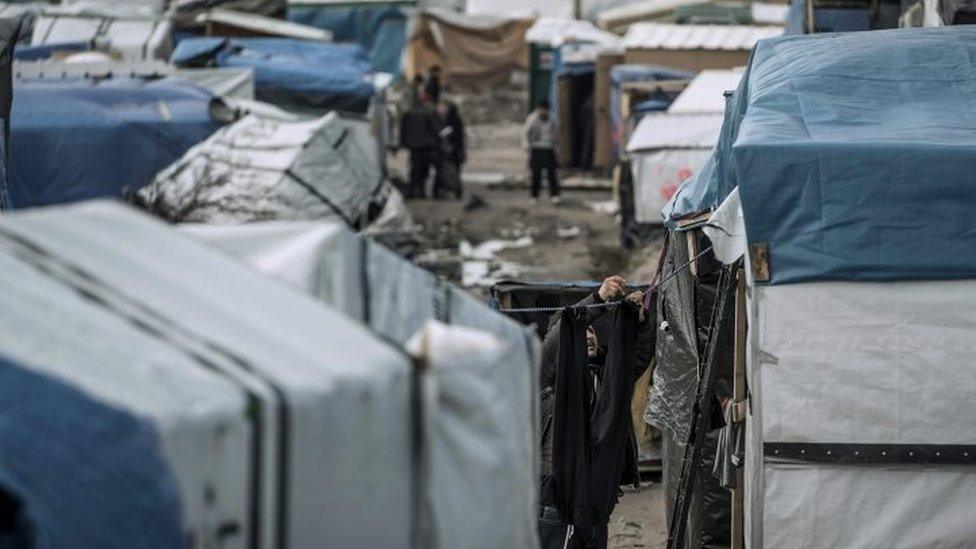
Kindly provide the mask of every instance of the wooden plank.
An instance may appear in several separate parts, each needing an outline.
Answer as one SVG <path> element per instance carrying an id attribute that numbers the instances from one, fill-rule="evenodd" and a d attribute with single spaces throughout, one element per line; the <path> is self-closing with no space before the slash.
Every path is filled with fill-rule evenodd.
<path id="1" fill-rule="evenodd" d="M 694 214 L 693 214 L 677 220 L 676 223 L 677 227 L 682 228 L 686 228 L 690 226 L 708 221 L 712 214 L 711 210 Z"/>
<path id="2" fill-rule="evenodd" d="M 733 400 L 736 406 L 740 403 L 745 403 L 747 398 L 746 387 L 746 346 L 747 340 L 746 279 L 744 270 L 740 268 L 737 273 L 737 285 L 735 303 L 735 322 L 733 376 Z M 740 549 L 744 548 L 744 479 L 743 468 L 739 467 L 736 472 L 736 484 L 737 488 L 732 490 L 731 498 L 732 502 L 731 515 L 731 549 Z M 745 415 L 733 419 L 741 422 L 745 420 Z"/>

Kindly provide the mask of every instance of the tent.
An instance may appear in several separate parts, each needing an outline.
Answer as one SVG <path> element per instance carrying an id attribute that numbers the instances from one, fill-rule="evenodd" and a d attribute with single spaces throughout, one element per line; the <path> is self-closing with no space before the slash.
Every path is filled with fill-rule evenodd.
<path id="1" fill-rule="evenodd" d="M 337 219 L 354 228 L 365 228 L 384 207 L 403 209 L 397 192 L 386 183 L 381 172 L 376 144 L 365 123 L 342 120 L 335 112 L 318 119 L 289 121 L 249 115 L 217 132 L 158 175 L 151 185 L 139 192 L 139 200 L 159 215 L 174 222 L 238 223 L 264 220 Z M 398 211 L 401 223 L 406 222 L 406 212 Z"/>
<path id="2" fill-rule="evenodd" d="M 235 544 L 268 547 L 349 546 L 407 547 L 417 510 L 411 496 L 416 485 L 413 460 L 419 442 L 411 433 L 411 360 L 342 315 L 282 285 L 269 280 L 227 256 L 178 235 L 170 226 L 123 206 L 104 202 L 8 214 L 0 223 L 4 242 L 34 275 L 14 277 L 23 284 L 49 284 L 73 299 L 59 301 L 53 292 L 48 300 L 65 304 L 65 313 L 52 315 L 47 308 L 23 307 L 31 315 L 59 328 L 52 332 L 104 356 L 85 368 L 74 368 L 78 377 L 107 367 L 111 357 L 159 390 L 188 395 L 211 392 L 203 385 L 176 375 L 179 365 L 195 366 L 196 377 L 236 387 L 239 395 L 225 394 L 223 399 L 236 399 L 236 420 L 250 423 L 250 440 L 240 449 L 234 423 L 211 432 L 225 442 L 186 442 L 185 451 L 214 473 L 234 478 L 226 497 L 197 478 L 192 495 L 212 506 L 234 505 L 245 497 L 246 522 L 216 522 L 212 527 Z M 141 340 L 97 337 L 92 321 L 78 321 L 78 329 L 63 329 L 75 308 L 98 315 L 113 324 L 135 329 Z M 164 398 L 167 406 L 206 418 L 210 410 L 201 394 L 194 405 Z M 124 387 L 122 371 L 92 383 L 99 388 Z M 204 459 L 208 452 L 223 453 L 234 460 L 225 465 L 208 466 Z M 60 346 L 34 336 L 36 352 L 59 354 Z M 12 341 L 17 332 L 8 328 L 3 335 L 11 347 L 27 347 Z M 58 359 L 67 364 L 84 358 L 61 352 Z M 194 519 L 203 522 L 216 512 L 202 512 Z M 162 383 L 171 370 L 174 381 Z"/>
<path id="3" fill-rule="evenodd" d="M 555 52 L 565 42 L 579 41 L 615 44 L 617 39 L 614 35 L 597 29 L 591 22 L 568 18 L 550 17 L 539 17 L 526 32 L 525 39 L 529 46 L 529 107 L 539 104 L 539 100 L 551 98 L 551 93 Z"/>
<path id="4" fill-rule="evenodd" d="M 470 15 L 479 15 L 502 16 L 529 18 L 545 18 L 576 19 L 574 0 L 541 0 L 531 3 L 519 2 L 515 0 L 467 0 L 464 10 Z M 594 21 L 600 12 L 608 9 L 626 4 L 633 0 L 581 0 L 579 4 L 579 20 Z"/>
<path id="5" fill-rule="evenodd" d="M 639 121 L 637 105 L 630 104 L 625 114 L 624 103 L 624 89 L 628 84 L 662 82 L 688 82 L 695 76 L 691 73 L 653 65 L 639 65 L 617 64 L 610 69 L 610 90 L 609 111 L 611 138 L 611 156 L 616 159 L 625 148 L 635 124 Z M 666 110 L 670 104 L 678 94 L 669 85 L 653 88 L 648 95 L 648 100 L 659 100 L 659 110 Z"/>
<path id="6" fill-rule="evenodd" d="M 526 69 L 528 61 L 528 46 L 525 41 L 525 34 L 532 20 L 463 15 L 444 9 L 426 9 L 417 13 L 412 23 L 406 58 L 405 74 L 408 78 L 426 74 L 432 65 L 440 65 L 445 81 L 455 84 L 476 84 L 481 86 L 509 83 L 513 71 Z"/>
<path id="7" fill-rule="evenodd" d="M 167 59 L 171 51 L 173 27 L 171 19 L 161 17 L 119 13 L 114 8 L 88 11 L 63 8 L 47 10 L 35 18 L 30 46 L 47 46 L 60 44 L 84 42 L 105 49 L 127 61 L 157 59 Z"/>
<path id="8" fill-rule="evenodd" d="M 416 5 L 416 0 L 288 0 L 287 17 L 289 21 L 331 31 L 336 42 L 358 44 L 366 51 L 370 66 L 373 71 L 400 74 L 403 53 L 407 45 L 408 29 L 408 17 L 403 7 Z"/>
<path id="9" fill-rule="evenodd" d="M 181 41 L 172 55 L 171 63 L 183 67 L 232 67 L 253 69 L 257 96 L 260 100 L 301 110 L 337 110 L 366 113 L 376 89 L 373 84 L 369 64 L 362 49 L 354 45 L 344 45 L 302 40 L 279 38 L 188 38 Z"/>
<path id="10" fill-rule="evenodd" d="M 716 259 L 733 269 L 742 264 L 733 333 L 739 353 L 718 353 L 715 358 L 732 356 L 736 421 L 742 433 L 741 489 L 734 494 L 745 510 L 734 524 L 750 547 L 967 546 L 976 535 L 970 502 L 976 486 L 972 465 L 976 447 L 971 395 L 976 387 L 966 359 L 974 352 L 971 331 L 976 319 L 976 267 L 972 254 L 972 164 L 976 156 L 976 102 L 966 91 L 976 84 L 972 28 L 955 27 L 788 37 L 759 41 L 743 79 L 729 102 L 721 137 L 707 166 L 683 185 L 664 211 L 670 226 L 710 242 Z"/>
<path id="11" fill-rule="evenodd" d="M 114 78 L 101 81 L 69 78 L 64 80 L 17 80 L 14 84 L 14 98 L 11 121 L 11 163 L 8 188 L 8 209 L 75 201 L 96 197 L 119 196 L 128 191 L 134 191 L 151 182 L 156 173 L 177 159 L 191 147 L 220 127 L 220 123 L 212 118 L 210 109 L 214 98 L 211 92 L 182 80 L 166 79 L 155 81 L 127 78 Z"/>
<path id="12" fill-rule="evenodd" d="M 679 185 L 694 174 L 708 159 L 720 133 L 725 107 L 724 92 L 736 88 L 742 72 L 734 70 L 709 70 L 701 72 L 674 101 L 665 113 L 645 115 L 638 124 L 627 145 L 627 151 L 632 160 L 636 221 L 643 223 L 661 223 L 660 211 L 677 190 Z"/>
<path id="13" fill-rule="evenodd" d="M 131 412 L 117 408 L 51 376 L 44 375 L 23 364 L 0 357 L 0 458 L 5 466 L 0 471 L 0 504 L 4 518 L 0 531 L 0 544 L 6 547 L 125 546 L 177 546 L 183 543 L 179 500 L 172 472 L 161 455 L 158 434 L 152 422 Z M 81 458 L 95 464 L 79 476 L 77 464 Z"/>
<path id="14" fill-rule="evenodd" d="M 434 466 L 430 497 L 436 547 L 534 547 L 537 432 L 535 413 L 539 360 L 538 341 L 525 329 L 471 297 L 460 288 L 441 281 L 369 239 L 353 233 L 340 224 L 315 222 L 272 222 L 237 226 L 183 225 L 181 231 L 232 254 L 261 271 L 327 303 L 396 344 L 413 348 L 423 344 L 436 363 L 430 371 L 445 408 L 430 417 L 448 431 L 432 438 Z M 481 347 L 494 339 L 502 353 L 490 353 Z M 425 329 L 435 319 L 451 327 Z"/>

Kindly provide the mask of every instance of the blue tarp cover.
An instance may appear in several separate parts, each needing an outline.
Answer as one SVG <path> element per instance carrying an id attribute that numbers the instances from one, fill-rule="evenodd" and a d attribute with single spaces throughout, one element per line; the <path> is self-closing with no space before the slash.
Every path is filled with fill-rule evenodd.
<path id="1" fill-rule="evenodd" d="M 161 455 L 160 443 L 155 428 L 144 420 L 94 400 L 75 388 L 0 358 L 0 503 L 4 516 L 0 523 L 0 547 L 33 547 L 37 548 L 90 547 L 142 548 L 183 546 L 181 508 L 174 477 Z"/>
<path id="2" fill-rule="evenodd" d="M 288 7 L 287 17 L 290 21 L 331 31 L 335 42 L 350 42 L 360 45 L 367 51 L 370 65 L 373 71 L 400 74 L 401 59 L 407 38 L 407 17 L 401 7 L 405 2 L 378 2 L 368 6 L 357 6 L 353 4 L 323 5 L 292 5 Z"/>
<path id="3" fill-rule="evenodd" d="M 127 190 L 136 190 L 151 182 L 157 173 L 180 157 L 192 146 L 206 138 L 220 126 L 210 116 L 211 93 L 182 80 L 168 79 L 152 82 L 125 78 L 94 82 L 88 79 L 17 81 L 14 86 L 11 120 L 11 159 L 8 190 L 11 209 L 68 202 L 98 197 L 117 197 Z"/>
<path id="4" fill-rule="evenodd" d="M 364 112 L 374 92 L 369 63 L 362 48 L 354 44 L 336 44 L 292 39 L 274 38 L 188 38 L 181 40 L 170 60 L 176 65 L 196 67 L 207 66 L 253 68 L 257 98 L 265 101 L 308 107 Z"/>
<path id="5" fill-rule="evenodd" d="M 91 41 L 76 41 L 32 46 L 19 44 L 15 47 L 13 57 L 17 61 L 33 61 L 49 59 L 55 52 L 82 52 L 90 50 L 92 46 Z"/>
<path id="6" fill-rule="evenodd" d="M 768 245 L 771 283 L 829 280 L 955 279 L 976 277 L 976 111 L 976 27 L 951 27 L 783 37 L 760 41 L 753 52 L 748 70 L 727 107 L 725 123 L 712 160 L 692 179 L 686 182 L 664 210 L 667 220 L 716 207 L 738 183 L 749 244 Z"/>

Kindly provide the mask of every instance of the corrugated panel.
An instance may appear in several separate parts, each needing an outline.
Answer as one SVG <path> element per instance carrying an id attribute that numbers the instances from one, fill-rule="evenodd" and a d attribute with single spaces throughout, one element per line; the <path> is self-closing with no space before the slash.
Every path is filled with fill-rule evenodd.
<path id="1" fill-rule="evenodd" d="M 747 50 L 752 48 L 758 40 L 782 35 L 782 27 L 731 25 L 687 25 L 656 23 L 636 23 L 630 27 L 623 41 L 625 49 L 664 49 L 668 50 L 689 49 L 724 50 Z"/>

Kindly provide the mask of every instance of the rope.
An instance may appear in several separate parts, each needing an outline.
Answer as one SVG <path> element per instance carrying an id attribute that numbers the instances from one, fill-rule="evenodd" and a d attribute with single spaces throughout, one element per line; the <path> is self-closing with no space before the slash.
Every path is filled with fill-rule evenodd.
<path id="1" fill-rule="evenodd" d="M 619 305 L 625 302 L 625 300 L 612 301 L 583 305 L 540 307 L 504 308 L 499 308 L 498 311 L 505 313 L 552 313 L 559 312 L 567 308 L 580 308 L 584 309 L 599 308 L 611 308 Z M 709 246 L 685 263 L 678 267 L 661 280 L 652 286 L 648 291 L 652 292 L 660 288 L 666 283 L 682 272 L 707 253 L 713 249 Z"/>

